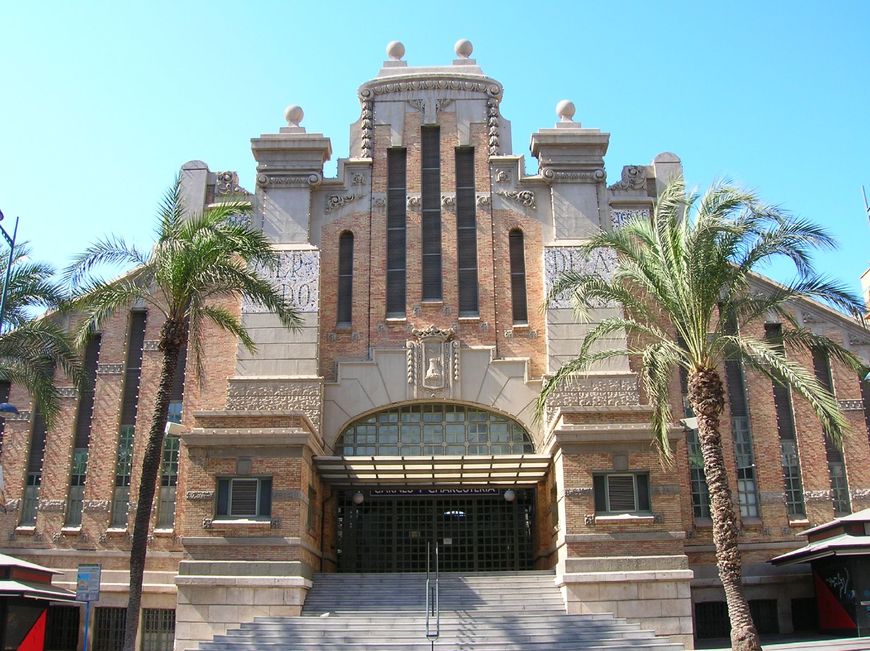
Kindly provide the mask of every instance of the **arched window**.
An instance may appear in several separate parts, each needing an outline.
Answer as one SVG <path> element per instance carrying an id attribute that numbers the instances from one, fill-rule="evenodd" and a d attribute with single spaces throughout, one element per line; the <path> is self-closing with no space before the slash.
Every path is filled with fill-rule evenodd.
<path id="1" fill-rule="evenodd" d="M 372 414 L 354 422 L 343 431 L 335 446 L 336 453 L 346 456 L 400 456 L 517 454 L 534 453 L 534 446 L 525 429 L 516 421 L 499 414 L 463 405 L 438 403 L 405 405 Z"/>
<path id="2" fill-rule="evenodd" d="M 339 247 L 338 292 L 337 317 L 337 324 L 347 326 L 351 325 L 352 317 L 353 266 L 353 251 L 354 237 L 351 232 L 345 232 L 340 235 Z"/>
<path id="3" fill-rule="evenodd" d="M 520 229 L 512 229 L 509 234 L 509 249 L 511 284 L 512 314 L 514 324 L 528 324 L 527 300 L 524 255 L 524 243 L 523 234 Z"/>

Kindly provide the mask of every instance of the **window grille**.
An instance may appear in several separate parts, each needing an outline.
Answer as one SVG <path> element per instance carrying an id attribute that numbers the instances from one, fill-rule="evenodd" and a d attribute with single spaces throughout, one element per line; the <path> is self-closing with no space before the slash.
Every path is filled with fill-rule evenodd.
<path id="1" fill-rule="evenodd" d="M 108 607 L 99 607 L 95 608 L 92 651 L 117 651 L 123 648 L 125 621 L 126 623 L 126 608 Z"/>
<path id="2" fill-rule="evenodd" d="M 349 326 L 352 321 L 353 279 L 353 259 L 354 237 L 351 232 L 345 232 L 340 235 L 339 244 L 338 293 L 337 300 L 337 325 Z"/>
<path id="3" fill-rule="evenodd" d="M 650 512 L 649 485 L 649 476 L 644 473 L 609 473 L 593 475 L 593 483 L 596 512 L 604 514 L 629 513 L 641 512 L 646 513 Z"/>
<path id="4" fill-rule="evenodd" d="M 47 609 L 45 632 L 45 642 L 44 647 L 45 651 L 77 651 L 80 619 L 80 608 L 76 606 L 51 606 Z"/>
<path id="5" fill-rule="evenodd" d="M 458 147 L 455 152 L 456 172 L 456 206 L 458 283 L 459 293 L 459 316 L 479 316 L 479 295 L 477 268 L 477 232 L 474 157 L 475 151 L 473 147 Z"/>
<path id="6" fill-rule="evenodd" d="M 169 609 L 143 609 L 142 618 L 141 651 L 173 651 L 175 628 L 175 610 Z"/>
<path id="7" fill-rule="evenodd" d="M 387 266 L 386 289 L 386 313 L 388 317 L 405 317 L 406 308 L 406 149 L 392 148 L 387 150 Z"/>
<path id="8" fill-rule="evenodd" d="M 748 601 L 753 621 L 759 634 L 764 635 L 772 635 L 779 634 L 778 609 L 776 599 L 757 599 Z"/>
<path id="9" fill-rule="evenodd" d="M 421 252 L 422 284 L 422 300 L 442 300 L 441 218 L 441 180 L 440 157 L 440 129 L 436 126 L 426 126 L 421 129 Z"/>
<path id="10" fill-rule="evenodd" d="M 728 615 L 726 602 L 722 601 L 714 602 L 701 602 L 695 604 L 695 615 L 696 637 L 700 639 L 717 638 L 724 638 L 729 636 L 731 627 Z"/>
<path id="11" fill-rule="evenodd" d="M 434 403 L 409 405 L 376 413 L 356 421 L 346 428 L 336 446 L 346 456 L 367 456 L 474 455 L 534 453 L 534 447 L 524 428 L 518 423 L 502 415 L 461 405 Z"/>
<path id="12" fill-rule="evenodd" d="M 73 460 L 70 478 L 65 521 L 65 526 L 76 527 L 81 526 L 84 489 L 87 469 L 88 451 L 93 413 L 96 374 L 101 338 L 100 334 L 94 334 L 90 338 L 85 349 L 84 362 L 84 370 L 85 376 L 83 385 L 79 391 L 79 395 L 75 427 Z"/>
<path id="13" fill-rule="evenodd" d="M 513 324 L 528 324 L 528 317 L 526 287 L 524 252 L 524 239 L 522 231 L 518 229 L 512 229 L 509 235 L 509 249 L 511 282 L 512 314 Z"/>

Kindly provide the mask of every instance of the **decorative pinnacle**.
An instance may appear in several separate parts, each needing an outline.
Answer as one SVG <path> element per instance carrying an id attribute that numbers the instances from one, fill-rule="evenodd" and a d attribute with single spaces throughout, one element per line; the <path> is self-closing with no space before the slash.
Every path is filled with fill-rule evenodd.
<path id="1" fill-rule="evenodd" d="M 390 59 L 394 61 L 400 61 L 404 57 L 405 53 L 405 47 L 402 42 L 398 41 L 392 41 L 387 45 L 386 52 Z"/>
<path id="2" fill-rule="evenodd" d="M 284 112 L 284 116 L 289 126 L 292 127 L 298 128 L 304 116 L 304 111 L 299 105 L 289 105 Z"/>
<path id="3" fill-rule="evenodd" d="M 455 43 L 454 48 L 456 54 L 459 58 L 464 59 L 469 59 L 473 51 L 473 45 L 471 41 L 467 39 L 460 39 Z"/>
<path id="4" fill-rule="evenodd" d="M 574 122 L 573 117 L 576 111 L 576 107 L 572 101 L 566 99 L 558 102 L 556 106 L 556 113 L 561 122 Z"/>

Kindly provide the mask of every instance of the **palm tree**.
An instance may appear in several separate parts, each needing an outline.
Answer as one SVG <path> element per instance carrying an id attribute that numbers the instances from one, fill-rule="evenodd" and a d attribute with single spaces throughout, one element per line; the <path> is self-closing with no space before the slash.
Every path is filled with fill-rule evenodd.
<path id="1" fill-rule="evenodd" d="M 59 411 L 59 393 L 54 383 L 54 372 L 58 367 L 78 386 L 81 380 L 81 368 L 78 355 L 66 331 L 58 321 L 59 314 L 49 314 L 39 318 L 39 312 L 58 308 L 64 300 L 64 292 L 52 279 L 54 272 L 51 266 L 29 260 L 30 250 L 25 243 L 0 257 L 0 268 L 6 269 L 11 254 L 12 260 L 6 298 L 6 308 L 0 334 L 0 380 L 25 387 L 32 397 L 34 405 L 50 424 Z"/>
<path id="2" fill-rule="evenodd" d="M 720 371 L 725 357 L 738 354 L 746 365 L 790 387 L 808 402 L 834 442 L 841 445 L 847 426 L 836 399 L 806 369 L 785 357 L 782 347 L 742 333 L 740 328 L 774 314 L 783 322 L 783 344 L 790 349 L 821 349 L 857 371 L 862 365 L 856 357 L 836 344 L 801 327 L 789 308 L 798 299 L 820 300 L 858 316 L 862 302 L 844 288 L 816 274 L 809 254 L 815 247 L 833 248 L 834 242 L 821 228 L 761 203 L 755 194 L 717 183 L 702 196 L 686 194 L 682 179 L 675 179 L 661 192 L 651 219 L 637 219 L 616 231 L 599 233 L 582 247 L 588 253 L 602 249 L 613 251 L 620 262 L 610 278 L 566 272 L 553 286 L 547 300 L 567 292 L 581 317 L 601 302 L 622 304 L 625 316 L 604 319 L 587 333 L 577 356 L 545 382 L 537 410 L 543 415 L 548 397 L 570 375 L 586 372 L 597 363 L 613 357 L 630 355 L 639 360 L 639 376 L 652 408 L 652 433 L 662 461 L 670 464 L 672 452 L 666 435 L 672 420 L 669 385 L 675 368 L 682 367 L 688 375 L 688 397 L 697 420 L 704 470 L 709 489 L 717 563 L 728 606 L 733 650 L 756 651 L 762 649 L 742 590 L 741 561 L 737 543 L 738 526 L 723 457 L 720 420 L 726 398 Z M 798 277 L 789 285 L 759 284 L 753 270 L 773 258 L 784 256 L 793 262 Z M 630 336 L 628 349 L 594 351 L 596 342 L 622 331 Z"/>
<path id="3" fill-rule="evenodd" d="M 149 527 L 175 370 L 180 353 L 190 342 L 196 376 L 202 371 L 204 324 L 208 322 L 236 336 L 247 349 L 254 352 L 255 344 L 237 316 L 216 302 L 223 298 L 246 299 L 260 304 L 276 314 L 283 324 L 292 328 L 299 325 L 299 316 L 260 274 L 260 270 L 275 267 L 278 259 L 267 238 L 238 216 L 251 211 L 248 203 L 224 203 L 195 215 L 187 214 L 182 203 L 180 179 L 176 180 L 160 206 L 156 242 L 147 255 L 118 237 L 109 237 L 98 241 L 77 257 L 66 271 L 66 279 L 82 293 L 72 305 L 85 315 L 78 339 L 83 340 L 115 311 L 128 308 L 134 301 L 141 300 L 164 316 L 158 347 L 163 356 L 159 386 L 143 461 L 130 558 L 130 586 L 124 645 L 125 651 L 134 651 L 138 624 Z M 102 265 L 132 264 L 137 266 L 126 276 L 111 283 L 92 276 Z"/>

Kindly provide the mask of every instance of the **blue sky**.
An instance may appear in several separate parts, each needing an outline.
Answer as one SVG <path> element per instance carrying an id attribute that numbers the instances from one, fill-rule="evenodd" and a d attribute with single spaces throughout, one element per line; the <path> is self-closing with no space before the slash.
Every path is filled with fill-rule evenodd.
<path id="1" fill-rule="evenodd" d="M 483 71 L 505 84 L 502 114 L 513 122 L 513 152 L 528 155 L 532 131 L 553 126 L 555 102 L 568 97 L 577 105 L 576 121 L 612 133 L 607 161 L 610 183 L 618 179 L 623 164 L 648 164 L 657 153 L 670 150 L 682 157 L 688 184 L 703 186 L 722 176 L 758 190 L 764 198 L 827 226 L 842 244 L 839 250 L 818 255 L 819 268 L 855 288 L 870 259 L 861 184 L 870 185 L 870 51 L 868 2 L 677 3 L 529 2 L 228 2 L 3 2 L 0 8 L 0 209 L 10 218 L 21 216 L 20 235 L 32 243 L 35 256 L 61 266 L 96 237 L 112 231 L 147 246 L 156 205 L 182 163 L 196 158 L 206 161 L 213 170 L 237 169 L 244 185 L 253 190 L 254 166 L 248 139 L 283 126 L 283 107 L 294 102 L 305 108 L 304 127 L 331 136 L 335 158 L 347 155 L 348 126 L 359 114 L 355 88 L 378 72 L 388 40 L 403 40 L 410 65 L 449 64 L 457 38 L 470 38 Z M 783 268 L 770 273 L 784 280 Z"/>

